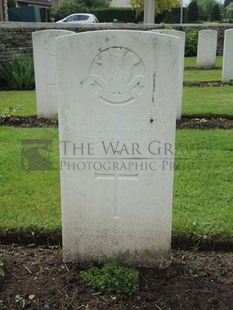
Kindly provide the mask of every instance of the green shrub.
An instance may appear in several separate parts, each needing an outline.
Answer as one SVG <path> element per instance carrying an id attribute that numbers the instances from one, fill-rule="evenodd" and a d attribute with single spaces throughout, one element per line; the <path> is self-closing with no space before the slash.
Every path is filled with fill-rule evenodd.
<path id="1" fill-rule="evenodd" d="M 188 6 L 187 13 L 188 18 L 188 22 L 194 22 L 198 21 L 199 17 L 199 9 L 198 5 L 197 0 L 191 0 L 191 1 Z"/>
<path id="2" fill-rule="evenodd" d="M 164 23 L 160 23 L 160 28 L 163 29 L 167 29 L 171 30 L 174 28 L 168 24 Z"/>
<path id="3" fill-rule="evenodd" d="M 108 8 L 99 8 L 91 9 L 90 12 L 95 15 L 98 18 L 99 22 L 113 22 L 113 20 L 117 20 L 118 22 L 127 23 L 137 23 L 143 20 L 143 14 L 139 14 L 137 17 L 135 13 L 131 8 L 111 7 Z"/>
<path id="4" fill-rule="evenodd" d="M 13 56 L 11 60 L 4 63 L 0 65 L 0 77 L 5 81 L 7 85 L 10 89 L 19 90 L 23 90 L 30 89 L 34 88 L 35 84 L 34 69 L 33 58 L 30 56 L 26 55 L 18 57 L 14 56 Z"/>
<path id="5" fill-rule="evenodd" d="M 89 268 L 85 273 L 84 271 L 80 272 L 80 277 L 86 282 L 93 288 L 100 290 L 104 293 L 114 293 L 131 295 L 137 291 L 139 286 L 139 273 L 135 270 L 131 268 L 127 268 L 118 264 L 118 263 L 113 262 L 105 265 L 101 268 L 93 267 Z"/>
<path id="6" fill-rule="evenodd" d="M 186 33 L 185 50 L 185 56 L 196 56 L 197 54 L 198 36 L 198 30 L 193 30 L 195 31 L 191 31 L 187 33 Z"/>
<path id="7" fill-rule="evenodd" d="M 2 268 L 4 264 L 3 263 L 1 259 L 0 262 L 0 276 L 4 276 L 5 274 L 3 268 Z"/>
<path id="8" fill-rule="evenodd" d="M 62 19 L 71 14 L 76 13 L 88 13 L 89 11 L 87 7 L 84 4 L 68 2 L 67 3 L 63 3 L 60 5 L 59 5 L 57 9 L 51 11 L 51 12 L 50 16 L 54 18 L 55 18 L 56 21 Z"/>
<path id="9" fill-rule="evenodd" d="M 12 7 L 16 7 L 16 1 L 14 0 L 7 0 L 7 4 L 8 8 Z"/>
<path id="10" fill-rule="evenodd" d="M 110 0 L 60 0 L 59 4 L 57 9 L 52 9 L 50 16 L 54 18 L 57 20 L 61 19 L 71 14 L 78 13 L 89 13 L 91 9 L 100 8 L 104 8 L 109 7 L 110 1 Z"/>

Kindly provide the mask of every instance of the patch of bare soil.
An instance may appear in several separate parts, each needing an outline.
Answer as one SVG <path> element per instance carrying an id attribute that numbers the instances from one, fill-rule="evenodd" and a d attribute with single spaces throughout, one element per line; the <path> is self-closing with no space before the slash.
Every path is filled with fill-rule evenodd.
<path id="1" fill-rule="evenodd" d="M 206 117 L 208 118 L 200 117 L 184 117 L 180 120 L 177 120 L 177 129 L 214 129 L 218 128 L 223 129 L 233 129 L 233 117 Z M 9 126 L 26 128 L 41 127 L 58 127 L 58 121 L 56 120 L 43 118 L 31 117 L 22 117 L 2 116 L 0 119 L 0 126 Z"/>
<path id="2" fill-rule="evenodd" d="M 233 129 L 233 118 L 226 118 L 222 117 L 214 118 L 216 117 L 209 118 L 201 117 L 189 118 L 185 117 L 180 120 L 177 120 L 177 129 L 205 129 L 203 130 L 210 129 L 224 129 L 226 130 Z"/>
<path id="3" fill-rule="evenodd" d="M 100 309 L 122 310 L 135 309 L 162 309 L 213 310 L 217 309 L 226 310 L 232 309 L 233 301 L 233 253 L 195 253 L 180 251 L 173 251 L 174 258 L 172 264 L 165 270 L 137 268 L 140 274 L 140 290 L 134 295 L 130 297 L 114 295 L 105 295 L 91 289 L 80 279 L 79 272 L 88 268 L 83 264 L 62 263 L 61 250 L 38 248 L 34 249 L 19 247 L 0 247 L 1 258 L 4 262 L 5 277 L 0 277 L 0 309 L 5 310 L 23 309 L 48 310 L 53 309 L 57 310 Z"/>
<path id="4" fill-rule="evenodd" d="M 37 116 L 31 117 L 23 117 L 5 116 L 0 116 L 0 126 L 9 126 L 26 128 L 43 127 L 57 127 L 58 125 L 58 121 L 56 120 L 43 118 L 35 117 Z"/>
<path id="5" fill-rule="evenodd" d="M 228 86 L 232 86 L 232 83 L 217 81 L 193 81 L 189 82 L 185 82 L 184 81 L 183 86 L 188 87 L 219 87 Z"/>

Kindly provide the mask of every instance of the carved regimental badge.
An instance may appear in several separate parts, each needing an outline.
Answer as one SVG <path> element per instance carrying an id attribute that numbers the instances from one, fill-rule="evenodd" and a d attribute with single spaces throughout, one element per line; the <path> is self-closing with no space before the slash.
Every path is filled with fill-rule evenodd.
<path id="1" fill-rule="evenodd" d="M 90 67 L 89 83 L 94 94 L 99 98 L 108 103 L 117 104 L 128 103 L 140 95 L 144 87 L 145 71 L 143 63 L 139 56 L 130 50 L 120 47 L 114 47 L 105 50 L 95 57 Z"/>

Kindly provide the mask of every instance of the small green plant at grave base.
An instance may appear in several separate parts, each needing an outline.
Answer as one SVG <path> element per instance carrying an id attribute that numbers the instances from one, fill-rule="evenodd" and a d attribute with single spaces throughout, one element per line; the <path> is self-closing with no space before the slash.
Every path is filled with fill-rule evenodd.
<path id="1" fill-rule="evenodd" d="M 189 276 L 193 279 L 197 278 L 198 276 L 198 274 L 196 270 L 192 270 L 190 269 L 188 273 L 189 273 Z"/>
<path id="2" fill-rule="evenodd" d="M 4 264 L 3 263 L 1 259 L 0 261 L 0 276 L 2 276 L 2 278 L 5 274 L 3 268 L 2 268 Z"/>
<path id="3" fill-rule="evenodd" d="M 10 89 L 17 90 L 25 90 L 34 88 L 35 85 L 34 70 L 33 58 L 32 57 L 28 55 L 23 55 L 25 56 L 16 57 L 18 56 L 13 56 L 11 60 L 4 63 L 0 65 L 0 76 L 7 84 L 7 85 Z"/>
<path id="4" fill-rule="evenodd" d="M 164 23 L 161 23 L 160 26 L 161 29 L 171 29 L 172 31 L 173 27 L 168 24 Z"/>
<path id="5" fill-rule="evenodd" d="M 0 91 L 0 116 L 24 116 L 22 117 L 28 116 L 32 116 L 36 115 L 37 111 L 36 104 L 36 95 L 35 90 L 22 90 L 18 91 L 13 90 L 9 91 Z"/>
<path id="6" fill-rule="evenodd" d="M 19 108 L 18 107 L 14 108 L 10 106 L 10 107 L 5 108 L 1 110 L 0 111 L 0 115 L 3 116 L 11 116 L 13 114 L 18 112 L 19 110 Z"/>
<path id="7" fill-rule="evenodd" d="M 196 223 L 198 222 L 193 222 L 192 225 L 191 230 L 190 228 L 189 234 L 198 237 L 203 237 L 201 238 L 206 239 L 208 235 L 209 236 L 214 234 L 213 224 L 209 222 L 202 222 Z"/>
<path id="8" fill-rule="evenodd" d="M 90 267 L 85 273 L 84 271 L 80 272 L 80 277 L 92 287 L 92 288 L 97 289 L 107 294 L 112 293 L 124 294 L 131 295 L 137 291 L 139 287 L 139 274 L 135 269 L 125 267 L 115 262 L 105 264 L 102 268 Z"/>
<path id="9" fill-rule="evenodd" d="M 58 121 L 58 114 L 53 115 L 51 118 L 54 122 L 56 122 Z"/>

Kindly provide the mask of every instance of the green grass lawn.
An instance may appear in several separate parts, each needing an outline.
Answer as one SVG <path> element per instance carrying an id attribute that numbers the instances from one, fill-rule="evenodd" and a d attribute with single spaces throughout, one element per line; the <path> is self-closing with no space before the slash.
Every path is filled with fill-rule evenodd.
<path id="1" fill-rule="evenodd" d="M 27 116 L 36 115 L 37 111 L 36 106 L 36 94 L 34 90 L 30 90 L 32 91 L 0 91 L 0 115 L 9 115 L 9 114 L 13 116 L 15 115 L 20 116 Z"/>
<path id="2" fill-rule="evenodd" d="M 59 191 L 58 152 L 58 130 L 53 128 L 41 129 L 36 128 L 30 129 L 24 129 L 5 127 L 0 127 L 0 202 L 0 228 L 35 227 L 45 229 L 54 229 L 60 227 L 60 210 L 59 206 L 60 202 Z M 49 171 L 29 171 L 21 169 L 21 140 L 25 139 L 52 139 L 52 154 L 53 170 Z"/>
<path id="3" fill-rule="evenodd" d="M 203 235 L 221 234 L 225 236 L 233 236 L 233 214 L 232 210 L 233 202 L 233 162 L 232 151 L 233 131 L 214 130 L 210 131 L 186 130 L 178 130 L 177 135 L 177 156 L 175 174 L 173 228 L 175 233 Z M 53 128 L 31 129 L 0 127 L 0 146 L 0 196 L 1 200 L 0 207 L 0 229 L 11 229 L 26 228 L 42 230 L 48 230 L 61 228 L 59 176 L 58 130 Z M 52 153 L 53 171 L 30 171 L 21 169 L 21 143 L 22 139 L 52 139 L 53 144 Z M 197 153 L 198 143 L 202 155 Z"/>
<path id="4" fill-rule="evenodd" d="M 195 68 L 196 66 L 196 57 L 185 57 L 185 62 L 184 64 L 185 68 Z M 215 65 L 217 67 L 222 67 L 222 61 L 223 57 L 221 56 L 216 56 L 216 60 Z M 209 69 L 208 71 L 210 71 Z"/>
<path id="5" fill-rule="evenodd" d="M 174 201 L 173 224 L 174 232 L 186 234 L 207 235 L 213 235 L 220 234 L 233 236 L 233 155 L 233 148 L 232 144 L 233 138 L 233 131 L 225 131 L 219 130 L 205 131 L 181 130 L 177 132 L 177 150 L 175 176 Z M 188 145 L 188 150 L 193 144 L 193 151 L 187 156 L 184 146 L 181 153 L 178 147 L 179 144 Z M 197 151 L 199 143 L 200 147 L 200 152 Z M 186 155 L 187 159 L 183 159 Z"/>
<path id="6" fill-rule="evenodd" d="M 182 115 L 191 115 L 196 116 L 194 115 L 210 116 L 217 115 L 219 116 L 224 115 L 233 116 L 233 86 L 226 86 L 222 87 L 205 87 L 201 88 L 195 87 L 183 87 L 183 100 Z"/>
<path id="7" fill-rule="evenodd" d="M 183 92 L 183 115 L 198 115 L 202 114 L 203 116 L 214 115 L 233 115 L 233 86 L 225 86 L 223 87 L 206 87 L 202 88 L 192 87 L 184 87 Z M 9 115 L 28 116 L 36 114 L 36 106 L 35 91 L 0 91 L 0 115 Z M 9 107 L 13 108 L 13 112 L 9 112 Z M 203 71 L 199 71 L 198 73 L 202 74 Z M 213 71 L 209 71 L 210 74 Z"/>
<path id="8" fill-rule="evenodd" d="M 208 70 L 210 71 L 204 70 L 185 70 L 184 73 L 184 82 L 188 82 L 209 81 L 221 81 L 222 77 L 222 71 L 220 70 Z"/>

